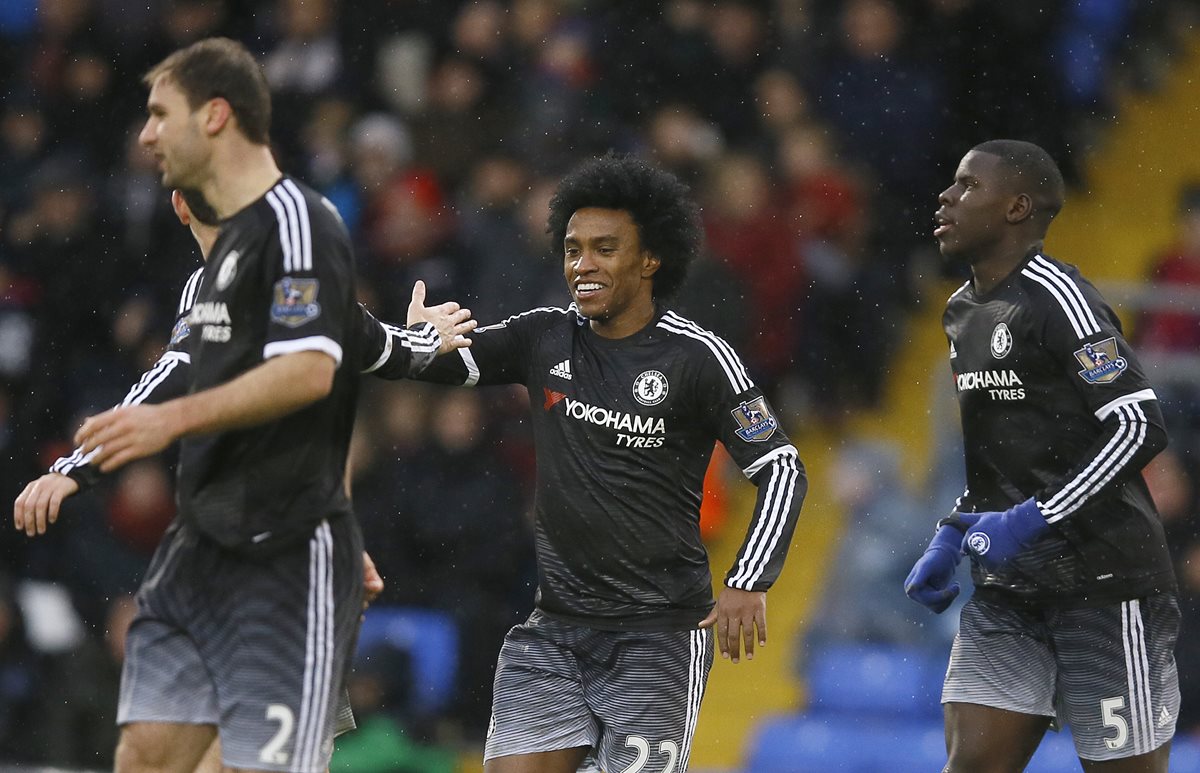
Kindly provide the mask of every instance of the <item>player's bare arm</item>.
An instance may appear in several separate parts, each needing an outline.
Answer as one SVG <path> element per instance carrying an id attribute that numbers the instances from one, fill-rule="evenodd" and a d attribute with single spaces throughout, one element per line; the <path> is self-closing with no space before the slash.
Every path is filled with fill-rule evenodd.
<path id="1" fill-rule="evenodd" d="M 744 644 L 747 661 L 753 659 L 756 645 L 765 646 L 767 639 L 766 608 L 766 591 L 748 591 L 726 586 L 719 595 L 712 612 L 699 624 L 699 628 L 715 628 L 717 643 L 722 656 L 737 664 L 740 660 L 741 649 Z"/>
<path id="2" fill-rule="evenodd" d="M 477 322 L 471 318 L 471 312 L 452 301 L 429 307 L 425 307 L 426 288 L 423 281 L 419 280 L 414 284 L 411 301 L 407 313 L 407 323 L 411 325 L 423 322 L 428 322 L 434 325 L 439 335 L 441 343 L 438 351 L 439 355 L 470 346 L 472 341 L 464 336 L 476 328 Z"/>
<path id="3" fill-rule="evenodd" d="M 14 525 L 17 530 L 23 530 L 31 537 L 45 533 L 49 525 L 56 523 L 62 502 L 79 491 L 79 484 L 67 475 L 50 472 L 29 483 L 14 502 Z"/>
<path id="4" fill-rule="evenodd" d="M 160 404 L 119 407 L 87 419 L 74 437 L 85 453 L 97 452 L 92 461 L 102 472 L 110 472 L 132 461 L 157 453 L 178 438 L 258 425 L 291 413 L 329 395 L 337 365 L 328 354 L 316 351 L 303 351 L 275 357 L 220 386 Z"/>

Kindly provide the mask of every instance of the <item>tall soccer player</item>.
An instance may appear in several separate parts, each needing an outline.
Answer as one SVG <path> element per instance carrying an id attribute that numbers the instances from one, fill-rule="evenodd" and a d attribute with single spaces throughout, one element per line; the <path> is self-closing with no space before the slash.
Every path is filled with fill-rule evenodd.
<path id="1" fill-rule="evenodd" d="M 722 654 L 738 663 L 744 645 L 747 659 L 766 641 L 766 594 L 782 568 L 807 485 L 803 467 L 771 407 L 727 342 L 668 309 L 665 302 L 680 285 L 700 243 L 699 215 L 686 187 L 670 174 L 634 158 L 611 155 L 580 166 L 562 181 L 550 205 L 549 227 L 574 302 L 567 308 L 538 308 L 476 331 L 472 346 L 436 359 L 418 378 L 456 385 L 525 384 L 529 393 L 537 457 L 536 532 L 539 584 L 533 615 L 507 635 L 499 656 L 485 757 L 486 773 L 571 773 L 591 753 L 602 770 L 685 770 L 713 653 L 712 628 Z M 709 562 L 698 527 L 703 480 L 716 441 L 721 441 L 759 491 L 747 536 L 714 607 Z"/>
<path id="2" fill-rule="evenodd" d="M 967 488 L 906 580 L 906 594 L 936 612 L 943 612 L 960 590 L 951 579 L 964 551 L 971 555 L 975 592 L 963 610 L 942 691 L 949 773 L 1016 773 L 1024 769 L 1048 727 L 1069 725 L 1085 772 L 1166 773 L 1180 700 L 1174 652 L 1180 619 L 1164 532 L 1139 470 L 1167 444 L 1160 406 L 1111 309 L 1076 268 L 1043 254 L 1043 240 L 1064 199 L 1064 181 L 1052 158 L 1038 146 L 1014 140 L 994 140 L 977 145 L 962 158 L 951 186 L 940 194 L 934 233 L 943 256 L 969 264 L 973 278 L 950 297 L 943 318 L 958 395 L 964 437 Z"/>
<path id="3" fill-rule="evenodd" d="M 231 40 L 210 38 L 172 54 L 147 74 L 149 117 L 139 138 L 158 158 L 166 186 L 197 191 L 223 222 L 188 313 L 188 394 L 159 404 L 128 404 L 87 420 L 76 437 L 92 466 L 105 473 L 181 439 L 178 490 L 179 516 L 159 547 L 138 596 L 139 611 L 128 635 L 118 719 L 122 726 L 116 766 L 119 771 L 191 771 L 219 732 L 226 768 L 321 772 L 328 765 L 338 698 L 349 664 L 362 601 L 362 545 L 343 485 L 345 459 L 353 417 L 358 367 L 343 367 L 360 354 L 351 249 L 345 229 L 331 206 L 311 190 L 279 171 L 268 147 L 270 97 L 262 71 L 246 49 Z"/>

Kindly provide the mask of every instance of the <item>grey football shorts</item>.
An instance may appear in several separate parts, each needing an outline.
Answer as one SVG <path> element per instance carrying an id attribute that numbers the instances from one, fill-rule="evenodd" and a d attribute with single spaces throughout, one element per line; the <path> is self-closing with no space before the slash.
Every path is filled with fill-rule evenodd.
<path id="1" fill-rule="evenodd" d="M 361 538 L 352 517 L 319 523 L 310 539 L 268 559 L 250 558 L 223 549 L 177 521 L 164 537 L 138 593 L 138 612 L 128 632 L 117 723 L 156 722 L 217 725 L 225 766 L 265 770 L 318 773 L 327 769 L 334 734 L 354 727 L 344 687 L 361 612 L 362 594 Z"/>
<path id="2" fill-rule="evenodd" d="M 660 632 L 615 632 L 598 630 L 557 621 L 535 611 L 525 623 L 512 628 L 506 637 L 499 656 L 494 685 L 493 712 L 485 749 L 485 759 L 577 747 L 590 747 L 594 759 L 606 772 L 643 769 L 685 771 L 701 702 L 714 655 L 711 631 L 698 629 Z"/>
<path id="3" fill-rule="evenodd" d="M 1101 761 L 1142 755 L 1158 748 L 1172 739 L 1181 702 L 1174 651 L 1181 618 L 1174 594 L 1162 594 L 1100 607 L 1032 610 L 1018 609 L 973 597 L 962 609 L 959 632 L 954 641 L 942 694 L 942 703 L 957 702 L 978 704 L 1011 711 L 1054 718 L 1056 725 L 1069 725 L 1078 755 L 1084 760 Z"/>

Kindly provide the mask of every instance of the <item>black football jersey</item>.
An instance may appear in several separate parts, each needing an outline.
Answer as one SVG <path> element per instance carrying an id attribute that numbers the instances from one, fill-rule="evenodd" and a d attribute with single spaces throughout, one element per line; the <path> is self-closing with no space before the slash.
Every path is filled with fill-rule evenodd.
<path id="1" fill-rule="evenodd" d="M 1139 470 L 1167 443 L 1160 406 L 1135 356 L 1124 339 L 1119 320 L 1094 287 L 1074 267 L 1035 252 L 997 287 L 980 296 L 969 281 L 949 299 L 943 320 L 960 409 L 965 451 L 967 489 L 957 506 L 963 512 L 1001 511 L 1034 496 L 1052 530 L 1003 571 L 994 574 L 972 567 L 978 592 L 997 593 L 1039 604 L 1074 605 L 1109 603 L 1173 588 L 1173 576 L 1162 526 Z"/>
<path id="2" fill-rule="evenodd" d="M 179 516 L 225 546 L 264 552 L 306 532 L 319 520 L 351 512 L 343 487 L 344 466 L 354 416 L 360 355 L 354 348 L 359 320 L 355 302 L 353 258 L 348 233 L 330 202 L 286 175 L 262 197 L 223 222 L 186 319 L 190 374 L 189 392 L 194 393 L 223 384 L 273 357 L 303 351 L 322 351 L 339 363 L 330 395 L 293 413 L 258 426 L 184 438 L 181 443 L 177 491 Z"/>
<path id="3" fill-rule="evenodd" d="M 537 459 L 536 542 L 539 570 L 538 608 L 557 618 L 602 629 L 675 630 L 695 627 L 712 609 L 711 574 L 698 523 L 703 481 L 715 442 L 720 441 L 759 490 L 755 511 L 739 555 L 725 577 L 727 586 L 749 590 L 767 590 L 779 575 L 807 486 L 804 468 L 760 389 L 751 380 L 738 356 L 723 339 L 672 312 L 659 310 L 652 323 L 631 337 L 615 340 L 596 335 L 573 307 L 535 309 L 472 333 L 472 346 L 436 359 L 418 378 L 445 383 L 476 385 L 521 383 L 528 388 Z"/>

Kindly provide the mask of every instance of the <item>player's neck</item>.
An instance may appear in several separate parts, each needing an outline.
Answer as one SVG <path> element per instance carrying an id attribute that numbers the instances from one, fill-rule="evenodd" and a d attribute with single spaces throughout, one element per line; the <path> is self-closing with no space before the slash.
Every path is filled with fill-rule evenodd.
<path id="1" fill-rule="evenodd" d="M 282 175 L 268 146 L 244 142 L 233 142 L 214 152 L 212 164 L 212 173 L 207 183 L 201 189 L 206 201 L 212 206 L 221 219 L 228 218 L 259 199 L 278 182 Z"/>
<path id="2" fill-rule="evenodd" d="M 619 339 L 628 337 L 637 333 L 647 326 L 654 318 L 656 311 L 656 305 L 652 302 L 626 310 L 622 314 L 610 319 L 593 319 L 589 320 L 591 330 L 602 338 L 611 339 Z"/>
<path id="3" fill-rule="evenodd" d="M 984 295 L 992 291 L 1012 274 L 1032 252 L 1040 247 L 1039 243 L 1031 245 L 1007 245 L 984 257 L 971 263 L 974 291 L 979 295 Z"/>

